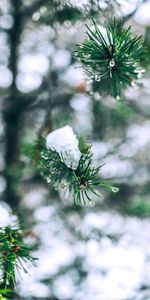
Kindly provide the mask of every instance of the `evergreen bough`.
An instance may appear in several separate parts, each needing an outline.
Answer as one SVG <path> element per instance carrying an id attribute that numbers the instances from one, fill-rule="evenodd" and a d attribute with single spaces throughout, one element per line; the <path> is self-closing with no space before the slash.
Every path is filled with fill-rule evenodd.
<path id="1" fill-rule="evenodd" d="M 20 276 L 20 270 L 22 270 L 27 273 L 27 269 L 24 265 L 27 261 L 33 262 L 33 258 L 31 254 L 31 247 L 24 243 L 23 239 L 24 235 L 24 234 L 20 228 L 16 228 L 16 229 L 9 227 L 3 227 L 5 228 L 0 228 L 0 269 L 1 273 L 0 278 L 0 283 L 4 288 L 4 290 L 10 287 L 10 288 L 14 288 L 16 284 L 15 275 L 16 270 Z"/>
<path id="2" fill-rule="evenodd" d="M 45 142 L 45 138 L 41 137 L 35 144 L 34 150 L 32 150 L 32 155 L 37 158 L 35 162 L 41 174 L 47 182 L 53 186 L 57 190 L 60 188 L 68 189 L 73 198 L 74 204 L 77 205 L 84 205 L 88 203 L 91 205 L 95 204 L 92 198 L 92 194 L 98 197 L 102 197 L 101 196 L 98 190 L 100 188 L 104 188 L 117 193 L 118 189 L 119 188 L 111 186 L 100 178 L 100 171 L 102 166 L 97 167 L 93 166 L 93 154 L 91 151 L 91 146 L 86 144 L 81 138 L 79 141 L 79 149 L 81 152 L 81 157 L 78 166 L 76 170 L 67 167 L 63 159 L 63 156 L 60 156 L 57 152 L 47 148 Z"/>
<path id="3" fill-rule="evenodd" d="M 87 34 L 88 38 L 81 44 L 76 47 L 75 53 L 75 57 L 78 58 L 82 65 L 82 67 L 86 73 L 92 81 L 93 90 L 98 92 L 104 95 L 110 95 L 118 99 L 122 96 L 123 91 L 127 88 L 135 84 L 139 78 L 141 78 L 144 71 L 141 65 L 142 60 L 145 56 L 145 51 L 143 45 L 141 36 L 132 37 L 131 30 L 131 25 L 128 29 L 124 29 L 122 21 L 117 22 L 114 18 L 114 21 L 111 23 L 107 21 L 104 24 L 104 28 L 98 25 L 94 19 L 92 29 L 86 24 L 87 30 Z"/>

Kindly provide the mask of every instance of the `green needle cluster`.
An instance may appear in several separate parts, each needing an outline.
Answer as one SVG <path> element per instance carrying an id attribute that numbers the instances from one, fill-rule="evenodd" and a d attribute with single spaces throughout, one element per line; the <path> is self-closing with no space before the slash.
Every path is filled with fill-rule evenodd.
<path id="1" fill-rule="evenodd" d="M 93 27 L 91 28 L 86 25 L 88 38 L 81 44 L 76 46 L 75 55 L 81 63 L 84 70 L 92 81 L 92 85 L 93 91 L 96 91 L 103 95 L 110 95 L 118 99 L 122 96 L 123 91 L 128 87 L 134 85 L 139 78 L 141 78 L 144 71 L 141 66 L 141 62 L 145 56 L 145 51 L 143 45 L 141 36 L 132 37 L 131 30 L 131 26 L 127 29 L 123 28 L 122 20 L 118 22 L 114 19 L 113 23 L 105 22 L 104 27 L 105 32 L 106 32 L 105 36 L 101 29 L 93 19 Z"/>
<path id="2" fill-rule="evenodd" d="M 0 271 L 1 273 L 0 278 L 0 282 L 3 287 L 4 285 L 4 289 L 11 287 L 12 289 L 15 285 L 15 274 L 16 270 L 20 275 L 20 270 L 22 270 L 27 273 L 27 271 L 24 265 L 27 261 L 32 261 L 33 263 L 33 259 L 30 253 L 31 252 L 31 248 L 23 242 L 23 232 L 19 229 L 13 229 L 10 227 L 0 228 Z"/>
<path id="3" fill-rule="evenodd" d="M 93 166 L 93 155 L 91 151 L 91 146 L 84 143 L 82 139 L 79 140 L 79 148 L 81 153 L 81 157 L 78 166 L 76 170 L 71 169 L 73 168 L 68 168 L 63 160 L 63 157 L 58 154 L 57 152 L 50 149 L 47 149 L 44 138 L 41 138 L 40 142 L 38 141 L 35 146 L 38 152 L 40 148 L 40 159 L 37 159 L 37 166 L 40 171 L 41 175 L 46 179 L 47 183 L 51 184 L 57 191 L 61 186 L 61 188 L 68 189 L 73 198 L 74 204 L 77 205 L 86 205 L 88 202 L 90 205 L 94 205 L 93 198 L 92 200 L 92 195 L 97 195 L 95 196 L 102 197 L 97 189 L 103 187 L 107 189 L 111 189 L 113 192 L 117 192 L 118 189 L 110 186 L 103 181 L 100 177 L 100 171 L 102 166 L 97 167 Z M 34 153 L 34 157 L 38 157 L 38 155 Z"/>

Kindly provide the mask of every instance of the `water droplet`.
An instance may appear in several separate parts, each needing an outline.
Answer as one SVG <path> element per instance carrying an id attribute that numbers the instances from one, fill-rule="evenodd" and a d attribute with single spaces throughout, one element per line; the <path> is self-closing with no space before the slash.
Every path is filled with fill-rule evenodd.
<path id="1" fill-rule="evenodd" d="M 131 83 L 132 86 L 136 86 L 136 81 L 134 79 Z"/>
<path id="2" fill-rule="evenodd" d="M 119 188 L 112 186 L 111 189 L 113 193 L 117 193 L 119 190 Z"/>
<path id="3" fill-rule="evenodd" d="M 117 102 L 118 101 L 122 98 L 118 95 L 116 97 Z"/>
<path id="4" fill-rule="evenodd" d="M 146 71 L 140 67 L 137 67 L 134 71 L 134 73 L 144 73 Z"/>
<path id="5" fill-rule="evenodd" d="M 48 159 L 48 155 L 43 151 L 41 151 L 41 158 L 46 159 Z"/>
<path id="6" fill-rule="evenodd" d="M 100 81 L 101 79 L 100 75 L 95 75 L 95 81 Z"/>
<path id="7" fill-rule="evenodd" d="M 67 186 L 64 184 L 61 185 L 62 189 L 63 189 Z"/>
<path id="8" fill-rule="evenodd" d="M 142 78 L 143 74 L 145 71 L 144 69 L 140 69 L 137 73 L 137 78 L 140 79 Z"/>
<path id="9" fill-rule="evenodd" d="M 93 94 L 93 91 L 90 91 L 89 94 L 91 96 L 93 96 L 94 92 Z"/>
<path id="10" fill-rule="evenodd" d="M 124 63 L 127 65 L 125 66 L 128 66 L 133 65 L 131 64 L 133 63 L 129 62 Z"/>
<path id="11" fill-rule="evenodd" d="M 137 73 L 137 78 L 140 79 L 142 78 L 142 74 L 140 72 L 138 75 Z"/>
<path id="12" fill-rule="evenodd" d="M 89 78 L 90 80 L 94 80 L 95 78 L 94 74 L 93 76 L 92 74 Z"/>
<path id="13" fill-rule="evenodd" d="M 87 59 L 91 57 L 91 54 L 85 54 L 83 55 L 85 59 L 86 57 Z"/>
<path id="14" fill-rule="evenodd" d="M 91 200 L 89 200 L 89 202 L 91 206 L 95 206 L 95 202 Z"/>
<path id="15" fill-rule="evenodd" d="M 115 60 L 113 58 L 109 63 L 109 65 L 111 68 L 115 66 Z"/>
<path id="16" fill-rule="evenodd" d="M 48 176 L 46 179 L 47 183 L 50 183 L 51 181 L 51 180 Z"/>
<path id="17" fill-rule="evenodd" d="M 78 56 L 79 53 L 78 52 L 74 52 L 74 55 L 77 56 Z"/>

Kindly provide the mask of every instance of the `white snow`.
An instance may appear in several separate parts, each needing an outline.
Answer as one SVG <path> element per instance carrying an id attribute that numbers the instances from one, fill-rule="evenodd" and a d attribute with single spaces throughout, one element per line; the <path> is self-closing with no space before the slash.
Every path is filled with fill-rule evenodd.
<path id="1" fill-rule="evenodd" d="M 81 155 L 81 153 L 78 146 L 79 142 L 71 127 L 67 125 L 48 134 L 46 138 L 46 144 L 47 148 L 49 148 L 54 151 L 55 150 L 60 156 L 66 165 L 66 166 L 75 170 L 77 169 Z"/>
<path id="2" fill-rule="evenodd" d="M 9 210 L 6 210 L 1 204 L 0 206 L 0 227 L 2 228 L 8 226 L 10 223 L 10 215 L 8 211 Z"/>
<path id="3" fill-rule="evenodd" d="M 107 45 L 113 44 L 113 40 L 111 32 L 110 31 L 110 35 L 111 43 L 110 42 L 107 35 L 107 32 L 106 28 L 102 27 L 104 26 L 99 25 L 97 26 L 105 41 Z M 95 31 L 95 26 L 93 25 L 91 29 L 94 33 Z"/>
<path id="4" fill-rule="evenodd" d="M 18 220 L 17 216 L 13 214 L 12 213 L 12 212 L 10 208 L 7 204 L 2 201 L 0 203 L 0 228 L 3 228 L 9 226 L 15 228 L 17 226 Z"/>
<path id="5" fill-rule="evenodd" d="M 52 58 L 53 63 L 53 67 L 56 69 L 65 68 L 70 64 L 71 56 L 69 52 L 70 51 L 64 50 L 60 50 L 56 51 Z"/>
<path id="6" fill-rule="evenodd" d="M 150 8 L 150 1 L 148 0 L 146 2 L 139 6 L 139 7 L 135 15 L 134 16 L 135 21 L 140 24 L 147 26 L 149 26 L 150 22 L 150 12 L 149 14 Z"/>
<path id="7" fill-rule="evenodd" d="M 47 58 L 42 54 L 37 54 L 33 53 L 35 54 L 27 54 L 22 56 L 19 62 L 19 68 L 20 72 L 28 74 L 33 73 L 37 73 L 43 75 L 48 71 L 49 63 L 48 58 Z"/>
<path id="8" fill-rule="evenodd" d="M 0 87 L 6 88 L 9 87 L 12 81 L 12 74 L 9 69 L 5 66 L 0 66 L 0 73 L 4 75 L 0 77 Z"/>

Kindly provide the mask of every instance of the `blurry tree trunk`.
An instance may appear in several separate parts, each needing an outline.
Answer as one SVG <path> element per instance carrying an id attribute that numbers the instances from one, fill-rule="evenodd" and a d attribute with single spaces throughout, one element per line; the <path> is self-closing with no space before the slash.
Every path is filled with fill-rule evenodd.
<path id="1" fill-rule="evenodd" d="M 20 197 L 18 191 L 18 186 L 20 181 L 22 170 L 21 171 L 20 152 L 20 131 L 22 111 L 23 113 L 29 103 L 26 96 L 26 101 L 24 101 L 23 94 L 19 93 L 17 88 L 16 81 L 18 73 L 18 50 L 20 43 L 20 39 L 22 31 L 23 23 L 28 17 L 26 13 L 22 14 L 22 4 L 20 0 L 14 0 L 11 2 L 12 10 L 12 16 L 14 22 L 12 28 L 8 30 L 8 34 L 10 49 L 9 68 L 12 74 L 13 79 L 10 87 L 9 92 L 4 104 L 3 116 L 4 120 L 5 128 L 5 172 L 4 172 L 6 183 L 6 189 L 4 195 L 4 200 L 14 209 L 18 209 Z M 53 81 L 55 77 L 52 71 L 52 75 L 50 72 L 50 76 L 46 85 L 49 93 L 49 96 L 47 100 L 46 114 L 45 121 L 40 131 L 40 134 L 44 132 L 45 136 L 48 132 L 52 131 L 52 123 L 51 106 L 53 95 Z"/>
<path id="2" fill-rule="evenodd" d="M 19 196 L 17 192 L 18 175 L 19 161 L 19 131 L 20 111 L 21 107 L 19 102 L 22 100 L 18 96 L 16 84 L 17 72 L 18 50 L 21 32 L 21 17 L 20 13 L 21 5 L 21 0 L 14 0 L 11 2 L 12 8 L 13 24 L 12 28 L 8 32 L 8 37 L 10 46 L 10 50 L 9 67 L 13 77 L 11 86 L 10 87 L 8 96 L 5 101 L 4 106 L 4 110 L 3 114 L 5 126 L 5 174 L 6 184 L 7 184 L 5 193 L 4 197 L 6 202 L 9 203 L 12 208 L 17 208 L 19 201 Z"/>

